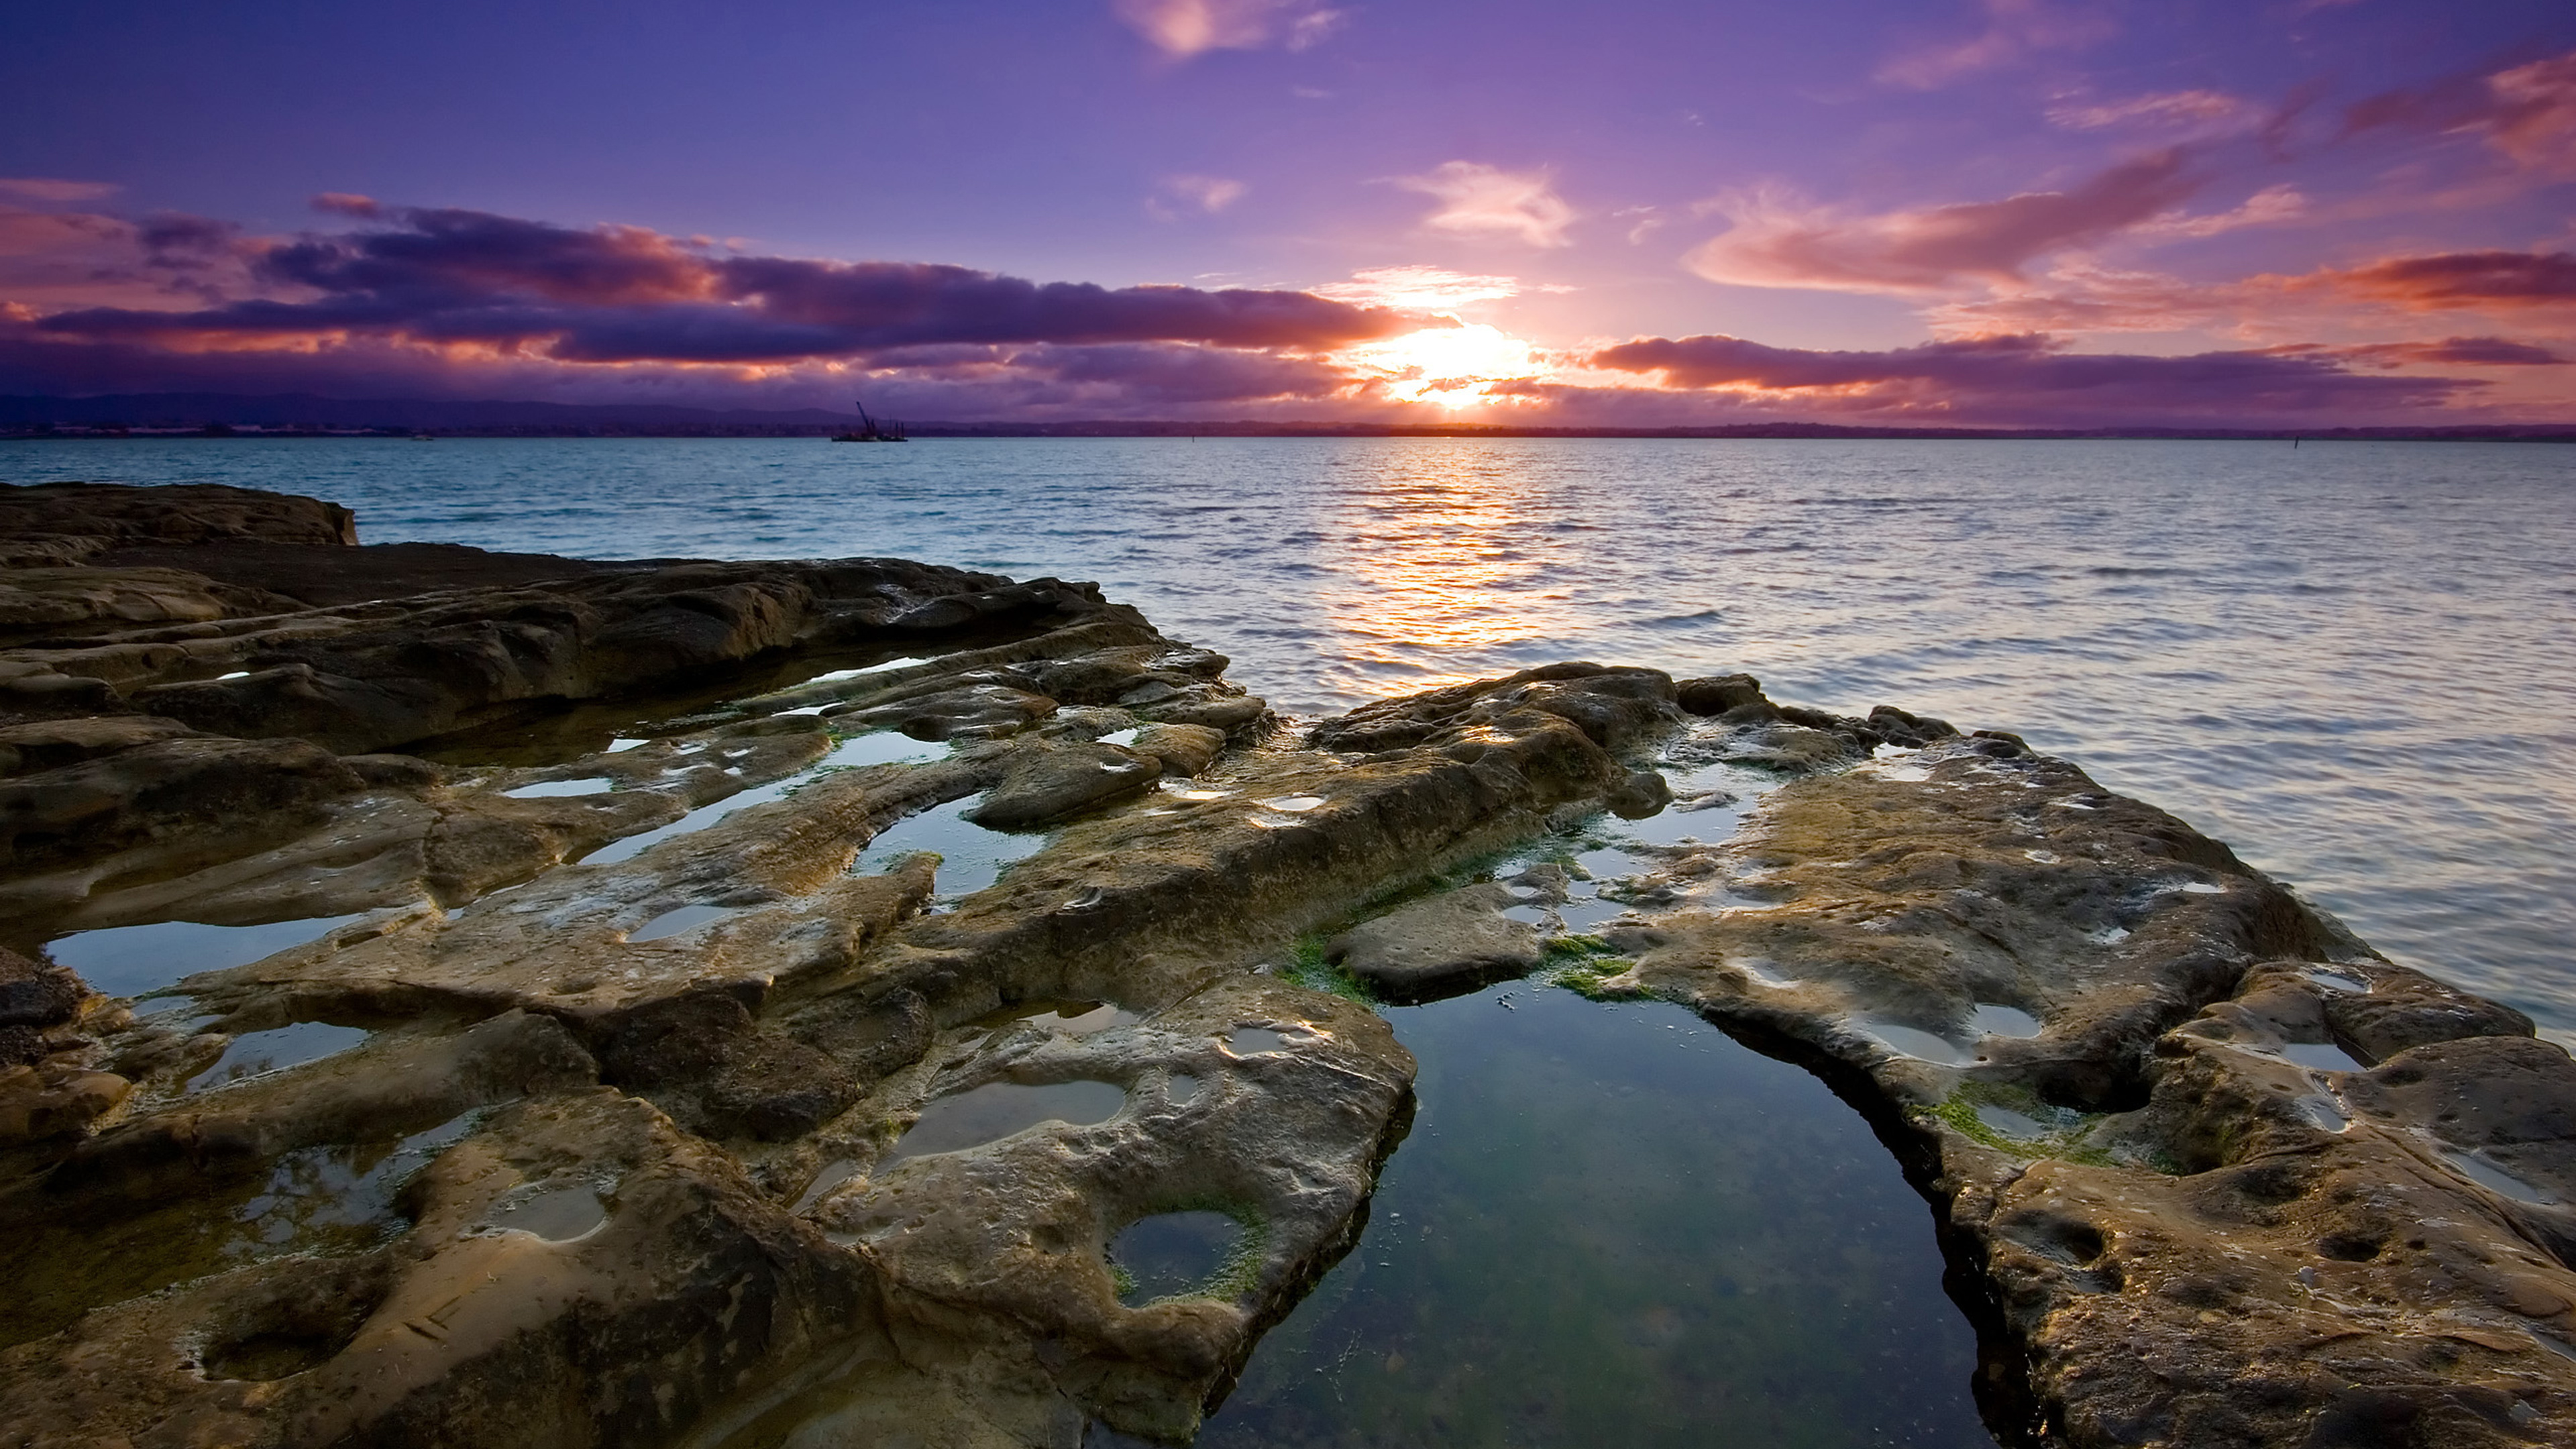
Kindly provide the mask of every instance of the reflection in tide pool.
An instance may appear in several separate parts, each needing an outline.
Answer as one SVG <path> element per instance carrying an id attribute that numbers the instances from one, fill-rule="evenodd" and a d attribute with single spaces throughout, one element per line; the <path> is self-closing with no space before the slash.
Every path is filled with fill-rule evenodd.
<path id="1" fill-rule="evenodd" d="M 1385 1166 L 1363 1240 L 1256 1350 L 1238 1387 L 1197 1439 L 1200 1449 L 1456 1446 L 1833 1446 L 1992 1449 L 1969 1393 L 1978 1353 L 1969 1324 L 1945 1295 L 1930 1213 L 1862 1120 L 1804 1071 L 1756 1055 L 1675 1006 L 1599 1003 L 1524 983 L 1386 1015 L 1420 1062 L 1419 1111 L 1410 1135 Z"/>
<path id="2" fill-rule="evenodd" d="M 935 880 L 936 898 L 946 902 L 993 886 L 1005 867 L 1036 852 L 1048 839 L 1043 833 L 1012 833 L 989 830 L 964 818 L 964 813 L 980 802 L 982 796 L 971 796 L 908 815 L 875 837 L 862 853 L 857 869 L 867 874 L 887 871 L 910 854 L 927 851 L 941 856 Z"/>
<path id="3" fill-rule="evenodd" d="M 916 741 L 893 731 L 874 731 L 841 739 L 815 764 L 767 784 L 747 789 L 695 809 L 668 824 L 611 842 L 583 858 L 584 863 L 608 864 L 630 859 L 662 841 L 708 828 L 739 810 L 781 799 L 829 771 L 873 765 L 931 762 L 947 754 L 946 746 Z"/>
<path id="4" fill-rule="evenodd" d="M 53 940 L 45 948 L 52 960 L 79 973 L 92 988 L 107 995 L 134 996 L 165 988 L 190 975 L 247 964 L 292 947 L 318 940 L 333 930 L 363 919 L 361 913 L 243 926 L 220 926 L 189 922 L 167 922 L 80 932 Z"/>

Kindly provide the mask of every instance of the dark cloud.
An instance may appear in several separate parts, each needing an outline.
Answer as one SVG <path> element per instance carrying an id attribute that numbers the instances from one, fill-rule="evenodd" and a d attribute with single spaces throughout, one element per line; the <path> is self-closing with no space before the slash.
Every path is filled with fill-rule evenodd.
<path id="1" fill-rule="evenodd" d="M 2183 356 L 2068 353 L 2052 338 L 2026 334 L 1939 342 L 1882 351 L 1816 351 L 1777 348 L 1728 336 L 1643 339 L 1603 349 L 1588 360 L 1598 368 L 1658 375 L 1675 388 L 1755 390 L 1786 395 L 1805 407 L 1838 412 L 1935 412 L 1994 419 L 2102 422 L 2179 417 L 2244 418 L 2439 406 L 2485 384 L 2472 379 L 2355 374 L 2335 356 L 2274 350 L 2218 352 Z"/>
<path id="2" fill-rule="evenodd" d="M 2367 298 L 2427 310 L 2475 307 L 2550 307 L 2576 304 L 2576 254 L 2492 250 L 2392 258 L 2358 268 L 2326 270 L 2297 279 L 2295 284 L 2339 290 Z"/>
<path id="3" fill-rule="evenodd" d="M 877 262 L 850 263 L 731 254 L 635 227 L 568 228 L 473 211 L 361 208 L 362 198 L 333 198 L 335 210 L 387 218 L 394 224 L 336 236 L 311 236 L 266 250 L 257 268 L 276 296 L 183 312 L 94 307 L 45 316 L 39 326 L 63 338 L 157 340 L 165 344 L 360 335 L 436 345 L 470 344 L 578 363 L 652 362 L 773 364 L 862 357 L 884 349 L 943 345 L 1188 343 L 1235 349 L 1327 349 L 1421 325 L 1384 309 L 1358 307 L 1302 292 L 1041 283 L 954 266 Z"/>
<path id="4" fill-rule="evenodd" d="M 2284 354 L 2323 353 L 2356 362 L 2385 367 L 2417 365 L 2494 366 L 2562 366 L 2575 360 L 2543 347 L 2496 337 L 2454 337 L 2440 340 L 2327 347 L 2312 344 L 2271 350 Z"/>

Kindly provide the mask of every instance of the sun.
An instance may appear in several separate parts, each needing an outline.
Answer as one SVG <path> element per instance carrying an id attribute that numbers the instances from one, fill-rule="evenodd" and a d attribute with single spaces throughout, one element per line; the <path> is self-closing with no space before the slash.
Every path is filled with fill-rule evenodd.
<path id="1" fill-rule="evenodd" d="M 1535 378 L 1545 370 L 1529 342 L 1482 323 L 1429 328 L 1345 350 L 1336 359 L 1371 382 L 1387 397 L 1455 409 L 1519 401 L 1490 393 L 1491 384 Z"/>

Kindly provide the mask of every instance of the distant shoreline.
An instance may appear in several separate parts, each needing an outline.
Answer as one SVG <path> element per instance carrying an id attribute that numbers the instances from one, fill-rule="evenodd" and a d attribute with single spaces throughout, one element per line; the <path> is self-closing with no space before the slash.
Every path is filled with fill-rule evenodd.
<path id="1" fill-rule="evenodd" d="M 2576 443 L 2576 425 L 2421 428 L 2343 428 L 2316 430 L 2193 429 L 1919 429 L 1797 425 L 1659 429 L 1229 424 L 1191 424 L 1131 423 L 909 425 L 913 440 L 1346 438 L 1630 440 L 1779 440 L 2456 442 Z M 681 439 L 828 439 L 834 429 L 824 426 L 764 429 L 737 426 L 677 427 L 581 427 L 475 426 L 304 429 L 221 424 L 210 427 L 151 427 L 111 430 L 86 427 L 0 427 L 0 441 L 185 441 L 214 443 L 262 439 Z"/>
<path id="2" fill-rule="evenodd" d="M 0 440 L 151 437 L 824 438 L 850 430 L 854 417 L 823 409 L 771 410 L 477 400 L 351 399 L 314 395 L 167 392 L 84 396 L 0 395 Z M 2142 440 L 2495 441 L 2576 442 L 2576 421 L 2319 428 L 2193 426 L 1977 427 L 1862 425 L 1785 421 L 1696 426 L 1563 427 L 1504 424 L 1347 422 L 1300 420 L 1081 419 L 1047 422 L 906 421 L 912 438 L 1396 438 Z"/>

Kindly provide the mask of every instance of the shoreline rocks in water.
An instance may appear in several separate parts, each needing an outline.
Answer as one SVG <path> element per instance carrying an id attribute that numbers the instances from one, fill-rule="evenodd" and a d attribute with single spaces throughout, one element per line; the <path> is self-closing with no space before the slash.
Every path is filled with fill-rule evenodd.
<path id="1" fill-rule="evenodd" d="M 14 1296 L 0 1351 L 0 1415 L 32 1443 L 652 1444 L 1079 1443 L 1089 1425 L 1182 1442 L 1274 1323 L 1354 1241 L 1378 1167 L 1408 1129 L 1414 1063 L 1376 1012 L 1322 987 L 1334 969 L 1404 1001 L 1543 969 L 1567 872 L 1543 863 L 1499 883 L 1453 875 L 1601 812 L 1651 818 L 1672 798 L 1652 759 L 1679 746 L 1783 775 L 1735 840 L 1664 846 L 1584 955 L 1583 989 L 1678 999 L 1761 1049 L 1808 1065 L 1869 1116 L 1933 1204 L 1995 1356 L 1983 1399 L 2007 1439 L 2080 1444 L 2530 1444 L 2576 1435 L 2576 1069 L 2514 1013 L 2393 965 L 2186 826 L 2021 745 L 1882 707 L 1863 720 L 1772 704 L 1753 680 L 1572 663 L 1369 705 L 1294 736 L 1201 651 L 1078 583 L 1012 580 L 891 560 L 599 563 L 426 546 L 358 547 L 345 509 L 235 490 L 51 487 L 0 491 L 0 959 L 0 1263 Z M 1233 1254 L 1207 1283 L 1157 1300 L 1127 1290 L 1108 1245 L 1140 1221 L 1213 1211 L 1236 1223 Z"/>

